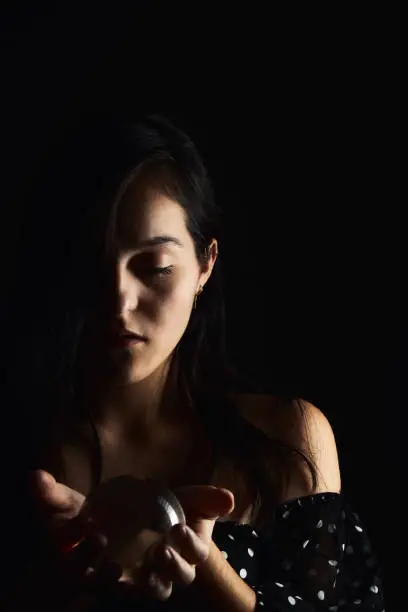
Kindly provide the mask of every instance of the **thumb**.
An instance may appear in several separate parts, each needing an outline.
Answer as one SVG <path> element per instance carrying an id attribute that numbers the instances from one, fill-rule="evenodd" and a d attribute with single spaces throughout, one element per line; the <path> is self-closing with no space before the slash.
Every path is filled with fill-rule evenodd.
<path id="1" fill-rule="evenodd" d="M 79 511 L 84 501 L 84 496 L 80 493 L 61 483 L 57 482 L 53 475 L 42 469 L 34 470 L 32 477 L 32 483 L 35 497 L 40 506 L 45 507 L 51 511 L 68 513 L 74 517 Z"/>
<path id="2" fill-rule="evenodd" d="M 235 506 L 234 495 L 229 489 L 221 488 L 211 485 L 196 485 L 192 486 L 181 487 L 174 490 L 175 495 L 177 496 L 187 516 L 203 519 L 214 520 L 232 512 Z"/>

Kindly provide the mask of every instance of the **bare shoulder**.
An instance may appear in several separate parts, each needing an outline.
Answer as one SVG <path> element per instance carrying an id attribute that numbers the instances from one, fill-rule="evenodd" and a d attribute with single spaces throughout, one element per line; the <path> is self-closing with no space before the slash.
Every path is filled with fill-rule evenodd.
<path id="1" fill-rule="evenodd" d="M 231 394 L 231 398 L 242 415 L 256 427 L 260 429 L 272 439 L 291 445 L 303 453 L 312 460 L 317 472 L 317 486 L 315 492 L 341 492 L 341 479 L 337 448 L 334 433 L 329 421 L 322 411 L 315 405 L 301 398 L 287 399 L 278 396 L 265 394 Z M 294 497 L 309 493 L 307 487 L 294 477 L 293 484 L 289 497 Z"/>

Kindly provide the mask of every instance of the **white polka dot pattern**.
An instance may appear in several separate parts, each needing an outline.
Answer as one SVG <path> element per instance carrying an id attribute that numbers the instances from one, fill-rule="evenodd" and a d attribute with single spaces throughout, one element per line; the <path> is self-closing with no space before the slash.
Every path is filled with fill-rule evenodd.
<path id="1" fill-rule="evenodd" d="M 327 493 L 302 498 L 288 502 L 277 509 L 266 530 L 253 525 L 241 525 L 231 521 L 216 522 L 213 537 L 223 556 L 243 580 L 253 589 L 256 596 L 256 611 L 274 609 L 284 612 L 290 610 L 305 612 L 316 608 L 316 611 L 343 612 L 349 609 L 369 609 L 373 612 L 380 612 L 385 608 L 377 562 L 370 543 L 358 516 L 350 511 L 347 503 L 341 494 Z"/>

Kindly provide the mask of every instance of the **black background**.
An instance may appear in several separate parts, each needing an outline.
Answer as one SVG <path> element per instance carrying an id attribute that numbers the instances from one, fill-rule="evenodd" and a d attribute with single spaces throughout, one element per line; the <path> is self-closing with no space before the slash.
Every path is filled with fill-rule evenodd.
<path id="1" fill-rule="evenodd" d="M 406 369 L 405 224 L 406 193 L 401 190 L 403 141 L 398 114 L 403 83 L 398 70 L 399 42 L 396 16 L 368 13 L 303 13 L 292 7 L 284 16 L 253 8 L 215 10 L 215 4 L 195 3 L 190 9 L 178 3 L 142 2 L 133 14 L 117 7 L 80 10 L 65 6 L 36 9 L 14 3 L 2 14 L 2 104 L 1 125 L 3 154 L 2 275 L 5 294 L 12 278 L 19 219 L 27 190 L 50 140 L 71 116 L 87 108 L 164 112 L 190 134 L 207 163 L 224 216 L 224 236 L 219 248 L 224 268 L 230 345 L 241 366 L 270 392 L 293 392 L 317 404 L 331 421 L 338 441 L 344 488 L 366 524 L 386 570 L 390 544 L 400 537 L 396 514 L 402 503 L 403 482 L 397 475 L 404 462 L 403 436 L 406 400 L 402 387 Z M 394 595 L 395 573 L 387 572 L 388 594 Z"/>

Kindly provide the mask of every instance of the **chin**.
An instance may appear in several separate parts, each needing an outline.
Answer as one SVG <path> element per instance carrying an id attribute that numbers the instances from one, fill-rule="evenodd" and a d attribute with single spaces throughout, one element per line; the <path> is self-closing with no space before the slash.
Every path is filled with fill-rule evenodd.
<path id="1" fill-rule="evenodd" d="M 165 371 L 170 362 L 170 355 L 165 356 L 161 359 L 150 359 L 147 355 L 137 354 L 132 354 L 132 351 L 122 351 L 111 353 L 108 363 L 108 368 L 107 376 L 113 378 L 118 384 L 125 385 L 141 382 L 150 376 L 155 373 L 159 375 Z"/>
<path id="2" fill-rule="evenodd" d="M 116 368 L 115 371 L 112 371 L 112 378 L 119 384 L 131 384 L 140 382 L 147 378 L 152 371 L 146 369 L 139 366 L 134 367 L 122 368 Z"/>
<path id="3" fill-rule="evenodd" d="M 118 383 L 119 384 L 127 385 L 141 382 L 146 379 L 154 373 L 158 368 L 147 367 L 141 363 L 133 364 L 127 364 L 127 366 L 121 368 L 117 368 L 113 374 L 113 376 Z"/>

